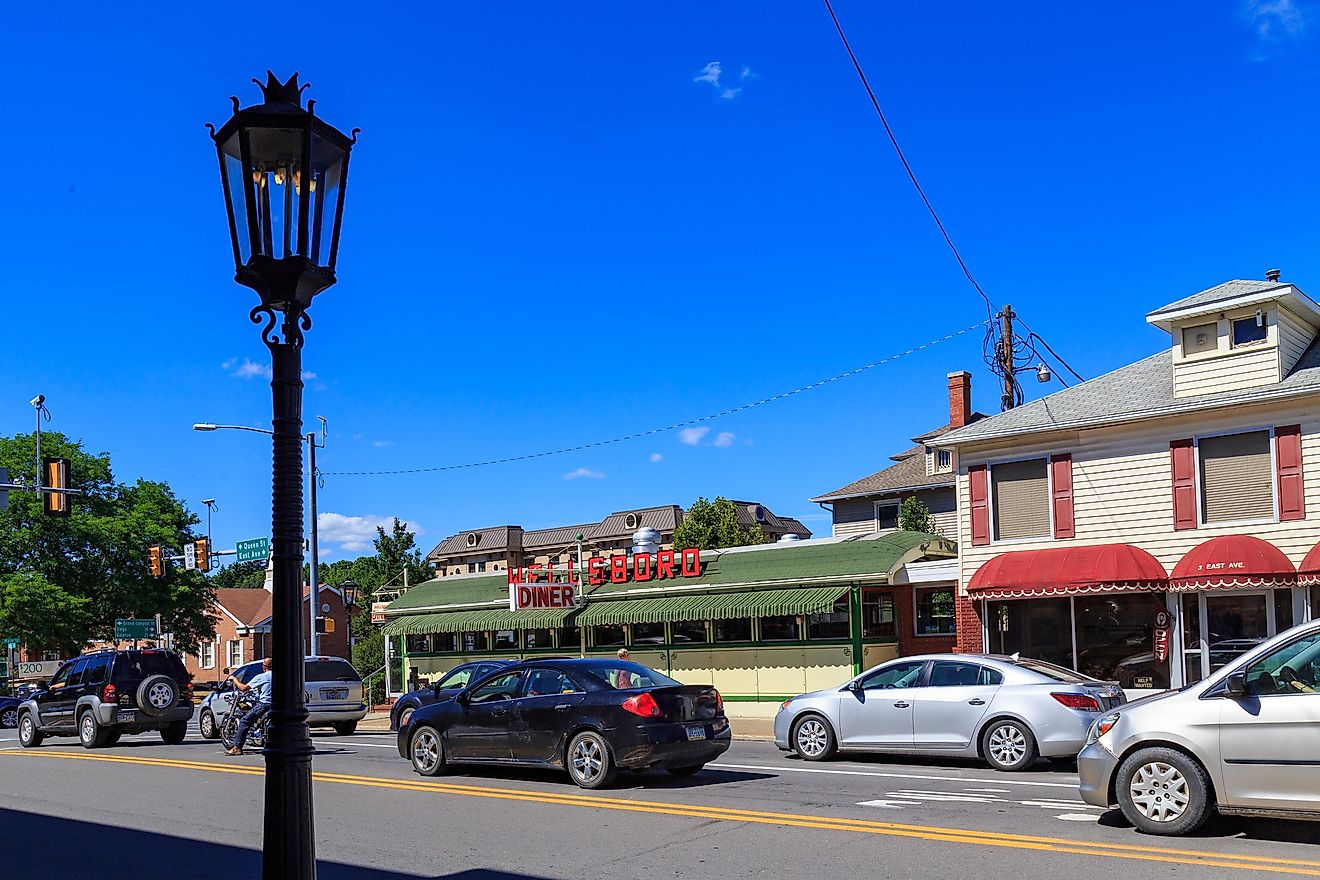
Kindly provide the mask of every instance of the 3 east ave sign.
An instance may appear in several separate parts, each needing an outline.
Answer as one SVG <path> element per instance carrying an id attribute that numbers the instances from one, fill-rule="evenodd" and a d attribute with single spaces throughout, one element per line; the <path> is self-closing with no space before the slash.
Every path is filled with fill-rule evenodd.
<path id="1" fill-rule="evenodd" d="M 587 584 L 595 586 L 610 583 L 642 582 L 697 577 L 701 574 L 700 552 L 696 547 L 678 551 L 664 550 L 654 553 L 638 553 L 630 556 L 592 557 L 587 562 Z M 511 610 L 548 610 L 570 608 L 576 604 L 576 588 L 580 583 L 579 571 L 570 559 L 566 568 L 557 570 L 551 565 L 537 564 L 518 568 L 510 567 L 507 572 Z"/>

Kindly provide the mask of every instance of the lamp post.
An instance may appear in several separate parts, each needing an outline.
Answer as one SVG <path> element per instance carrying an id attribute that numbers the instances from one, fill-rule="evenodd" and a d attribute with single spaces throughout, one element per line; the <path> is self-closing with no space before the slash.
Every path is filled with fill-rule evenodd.
<path id="1" fill-rule="evenodd" d="M 238 284 L 253 288 L 261 302 L 249 312 L 271 354 L 273 413 L 272 569 L 273 699 L 266 757 L 263 874 L 264 880 L 313 880 L 316 874 L 311 769 L 313 750 L 307 725 L 300 607 L 303 552 L 301 349 L 311 322 L 307 312 L 315 295 L 334 284 L 349 155 L 357 135 L 346 136 L 314 115 L 314 101 L 304 108 L 297 73 L 282 83 L 269 70 L 261 104 L 242 108 L 237 97 L 231 98 L 234 115 L 217 130 L 208 124 L 215 144 Z"/>

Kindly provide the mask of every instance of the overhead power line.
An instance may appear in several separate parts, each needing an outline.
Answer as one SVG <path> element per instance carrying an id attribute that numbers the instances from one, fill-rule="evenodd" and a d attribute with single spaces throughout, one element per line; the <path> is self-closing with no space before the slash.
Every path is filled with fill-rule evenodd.
<path id="1" fill-rule="evenodd" d="M 707 415 L 626 435 L 574 446 L 495 459 L 458 464 L 387 470 L 353 471 L 323 471 L 325 476 L 363 476 L 396 475 L 449 471 L 518 462 L 559 455 L 616 444 L 685 428 L 770 404 L 865 372 L 951 340 L 984 326 L 986 322 L 979 321 L 973 325 L 857 368 L 778 394 Z"/>

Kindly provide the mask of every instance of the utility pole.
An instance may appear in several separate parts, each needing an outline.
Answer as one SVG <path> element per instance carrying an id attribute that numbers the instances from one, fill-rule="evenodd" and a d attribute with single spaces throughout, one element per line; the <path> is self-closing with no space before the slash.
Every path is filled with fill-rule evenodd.
<path id="1" fill-rule="evenodd" d="M 578 571 L 577 604 L 581 607 L 585 607 L 586 601 L 586 592 L 583 578 L 586 571 L 583 565 L 582 548 L 583 534 L 579 533 L 576 537 L 576 544 Z M 579 624 L 579 638 L 580 658 L 586 658 L 586 627 Z"/>
<path id="2" fill-rule="evenodd" d="M 315 432 L 308 432 L 306 436 L 308 447 L 309 507 L 310 516 L 309 533 L 310 564 L 309 587 L 309 637 L 308 641 L 309 655 L 315 656 L 320 655 L 318 634 L 316 628 L 319 604 L 319 560 L 317 494 L 318 475 L 316 465 L 316 450 L 318 446 Z M 324 443 L 327 423 L 323 417 L 317 416 L 321 423 L 322 441 L 320 445 L 324 448 Z"/>
<path id="3" fill-rule="evenodd" d="M 1017 399 L 1016 384 L 1016 376 L 1013 353 L 1013 321 L 1015 314 L 1010 305 L 1005 305 L 1000 314 L 1001 328 L 1001 340 L 1000 361 L 1003 390 L 1001 400 L 1001 410 L 1006 411 L 1015 407 Z"/>
<path id="4" fill-rule="evenodd" d="M 212 535 L 212 512 L 219 509 L 215 498 L 209 498 L 201 500 L 207 509 L 207 543 L 208 555 L 218 555 L 213 553 L 211 549 L 215 547 Z"/>

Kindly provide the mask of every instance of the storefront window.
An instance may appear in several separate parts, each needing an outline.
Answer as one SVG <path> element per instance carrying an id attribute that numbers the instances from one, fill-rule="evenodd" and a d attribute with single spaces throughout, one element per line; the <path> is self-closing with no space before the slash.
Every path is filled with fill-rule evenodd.
<path id="1" fill-rule="evenodd" d="M 870 590 L 862 590 L 862 637 L 872 639 L 896 639 L 895 607 L 892 592 L 885 590 Z"/>
<path id="2" fill-rule="evenodd" d="M 437 633 L 430 636 L 430 650 L 435 653 L 458 651 L 458 636 L 454 633 Z"/>
<path id="3" fill-rule="evenodd" d="M 849 608 L 849 597 L 845 595 L 836 600 L 830 612 L 810 614 L 807 618 L 808 638 L 813 640 L 836 639 L 845 639 L 849 637 L 849 623 L 850 619 Z"/>
<path id="4" fill-rule="evenodd" d="M 594 645 L 598 647 L 604 647 L 623 646 L 626 642 L 626 628 L 622 625 L 601 625 L 593 628 Z"/>
<path id="5" fill-rule="evenodd" d="M 1184 684 L 1191 684 L 1202 680 L 1202 663 L 1199 597 L 1198 593 L 1183 593 L 1181 600 L 1181 620 L 1183 629 L 1185 650 L 1184 655 Z"/>
<path id="6" fill-rule="evenodd" d="M 988 606 L 990 650 L 1002 654 L 1018 653 L 1027 658 L 1042 660 L 1073 669 L 1070 602 L 1067 598 L 991 602 Z"/>
<path id="7" fill-rule="evenodd" d="M 783 616 L 764 617 L 760 618 L 761 641 L 790 641 L 799 639 L 797 621 L 793 615 Z"/>
<path id="8" fill-rule="evenodd" d="M 405 635 L 406 649 L 408 654 L 428 653 L 428 637 L 425 635 Z"/>
<path id="9" fill-rule="evenodd" d="M 517 650 L 519 646 L 518 637 L 518 632 L 515 630 L 494 631 L 493 646 L 495 650 Z"/>
<path id="10" fill-rule="evenodd" d="M 636 623 L 632 625 L 632 642 L 633 646 L 661 645 L 665 643 L 665 628 L 664 623 L 652 622 L 650 623 Z"/>
<path id="11" fill-rule="evenodd" d="M 524 630 L 525 647 L 530 650 L 550 648 L 553 647 L 551 635 L 552 631 L 546 628 Z"/>
<path id="12" fill-rule="evenodd" d="M 1209 644 L 1209 665 L 1212 672 L 1228 664 L 1260 643 L 1268 636 L 1267 617 L 1267 597 L 1263 594 L 1246 594 L 1230 591 L 1222 593 L 1210 593 L 1205 595 L 1207 630 L 1207 640 Z"/>
<path id="13" fill-rule="evenodd" d="M 936 588 L 916 590 L 916 635 L 951 635 L 955 633 L 955 603 L 953 587 Z"/>
<path id="14" fill-rule="evenodd" d="M 1276 589 L 1274 593 L 1274 600 L 1276 633 L 1290 629 L 1294 624 L 1292 589 Z"/>
<path id="15" fill-rule="evenodd" d="M 705 621 L 680 621 L 671 624 L 671 644 L 703 644 L 709 642 Z"/>
<path id="16" fill-rule="evenodd" d="M 573 626 L 559 627 L 557 632 L 558 636 L 557 647 L 565 651 L 572 650 L 578 650 L 581 645 L 581 632 L 579 627 Z"/>
<path id="17" fill-rule="evenodd" d="M 718 620 L 713 622 L 714 638 L 717 643 L 738 642 L 748 642 L 752 640 L 752 621 L 748 618 Z"/>
<path id="18" fill-rule="evenodd" d="M 1151 689 L 1167 689 L 1170 681 L 1170 664 L 1168 659 L 1156 664 L 1153 651 L 1154 618 L 1162 606 L 1157 598 L 1149 594 L 1110 595 L 1079 596 L 1074 599 L 1077 663 L 1073 668 L 1084 675 L 1101 680 L 1115 680 L 1124 688 Z"/>
<path id="19" fill-rule="evenodd" d="M 461 634 L 460 640 L 461 650 L 465 652 L 474 652 L 487 650 L 488 640 L 488 633 L 483 631 L 481 632 L 466 632 Z"/>

